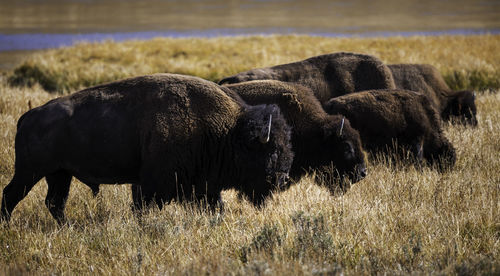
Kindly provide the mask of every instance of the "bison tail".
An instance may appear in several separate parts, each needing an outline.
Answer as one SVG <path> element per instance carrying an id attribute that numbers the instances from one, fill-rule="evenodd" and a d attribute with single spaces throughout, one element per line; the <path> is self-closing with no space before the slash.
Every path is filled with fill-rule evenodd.
<path id="1" fill-rule="evenodd" d="M 20 127 L 22 123 L 22 122 L 26 117 L 26 116 L 29 112 L 29 111 L 27 112 L 22 115 L 21 116 L 18 121 L 17 124 L 17 129 L 18 131 Z"/>

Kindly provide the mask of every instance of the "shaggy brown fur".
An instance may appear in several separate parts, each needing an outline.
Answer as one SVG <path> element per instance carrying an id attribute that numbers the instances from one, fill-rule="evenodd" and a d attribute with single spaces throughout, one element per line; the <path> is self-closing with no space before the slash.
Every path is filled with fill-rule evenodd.
<path id="1" fill-rule="evenodd" d="M 342 116 L 330 115 L 325 112 L 318 101 L 309 89 L 299 85 L 272 80 L 260 80 L 227 85 L 226 87 L 236 92 L 249 104 L 275 104 L 279 106 L 281 111 L 292 129 L 292 145 L 295 156 L 290 174 L 294 177 L 299 177 L 303 175 L 306 169 L 311 168 L 315 169 L 328 165 L 332 162 L 340 173 L 350 175 L 353 182 L 360 180 L 366 175 L 366 167 L 364 159 L 364 154 L 358 132 L 351 127 L 348 120 L 344 120 L 342 134 L 338 135 L 341 127 Z"/>
<path id="2" fill-rule="evenodd" d="M 452 145 L 444 135 L 440 122 L 439 116 L 427 96 L 417 92 L 401 90 L 371 90 L 331 99 L 325 106 L 325 111 L 331 114 L 342 114 L 349 119 L 353 127 L 359 131 L 365 148 L 371 152 L 384 151 L 392 148 L 395 143 L 411 151 L 419 162 L 424 158 L 430 162 L 442 161 L 440 168 L 453 166 L 455 159 L 455 151 Z"/>
<path id="3" fill-rule="evenodd" d="M 253 80 L 271 79 L 300 84 L 311 89 L 320 102 L 324 103 L 331 98 L 358 91 L 373 89 L 394 89 L 395 85 L 390 71 L 384 63 L 377 58 L 369 55 L 343 52 L 335 53 L 312 57 L 302 61 L 270 67 L 250 70 L 222 79 L 218 84 L 227 84 L 236 83 Z"/>
<path id="4" fill-rule="evenodd" d="M 14 208 L 41 178 L 46 177 L 48 188 L 46 204 L 54 218 L 60 222 L 64 222 L 64 208 L 73 176 L 85 183 L 134 183 L 133 196 L 136 207 L 142 209 L 144 203 L 156 202 L 160 205 L 173 199 L 204 200 L 212 206 L 219 203 L 221 190 L 234 188 L 251 198 L 258 206 L 277 185 L 283 184 L 293 161 L 290 140 L 290 129 L 276 105 L 249 106 L 230 97 L 215 84 L 195 77 L 169 74 L 158 74 L 128 79 L 86 89 L 68 96 L 55 99 L 42 106 L 30 110 L 19 119 L 15 146 L 16 150 L 15 175 L 3 192 L 0 218 L 8 220 Z"/>
<path id="5" fill-rule="evenodd" d="M 475 98 L 475 93 L 472 91 L 452 91 L 446 83 L 439 72 L 434 66 L 427 64 L 396 64 L 388 66 L 392 73 L 397 88 L 420 92 L 424 93 L 430 97 L 434 106 L 440 113 L 442 119 L 447 120 L 453 119 L 459 122 L 473 125 L 477 125 Z"/>

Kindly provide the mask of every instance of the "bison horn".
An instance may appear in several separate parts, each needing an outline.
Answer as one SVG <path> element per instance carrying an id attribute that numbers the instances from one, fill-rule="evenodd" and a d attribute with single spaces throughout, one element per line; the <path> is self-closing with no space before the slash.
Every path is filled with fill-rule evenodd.
<path id="1" fill-rule="evenodd" d="M 473 95 L 473 100 L 477 99 L 476 98 L 476 92 L 474 90 Z"/>
<path id="2" fill-rule="evenodd" d="M 344 125 L 345 117 L 343 117 L 341 123 L 339 134 L 340 137 L 342 134 L 343 129 Z"/>
<path id="3" fill-rule="evenodd" d="M 260 140 L 261 140 L 262 144 L 263 142 L 264 144 L 269 142 L 270 138 L 271 127 L 272 119 L 272 114 L 270 114 L 269 119 L 267 130 L 267 135 L 264 137 L 263 135 Z"/>

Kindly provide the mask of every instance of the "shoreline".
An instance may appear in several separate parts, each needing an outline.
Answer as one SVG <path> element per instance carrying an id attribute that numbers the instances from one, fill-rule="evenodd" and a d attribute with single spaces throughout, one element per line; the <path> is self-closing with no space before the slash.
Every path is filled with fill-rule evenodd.
<path id="1" fill-rule="evenodd" d="M 12 70 L 26 58 L 33 54 L 55 49 L 60 49 L 74 46 L 80 43 L 102 43 L 109 41 L 118 43 L 130 41 L 146 41 L 159 38 L 176 39 L 185 39 L 194 38 L 207 39 L 216 38 L 259 37 L 284 36 L 292 35 L 301 36 L 333 38 L 350 38 L 355 39 L 364 38 L 368 39 L 373 38 L 379 38 L 402 37 L 406 38 L 418 36 L 427 37 L 450 36 L 471 36 L 494 35 L 500 34 L 500 29 L 486 30 L 463 29 L 440 31 L 404 31 L 392 32 L 388 31 L 384 32 L 380 31 L 360 33 L 333 33 L 329 32 L 303 33 L 292 32 L 288 33 L 265 32 L 245 33 L 237 33 L 235 29 L 214 29 L 207 31 L 158 31 L 136 32 L 93 33 L 73 34 L 65 34 L 61 33 L 57 34 L 44 33 L 28 34 L 0 34 L 0 73 L 5 73 Z M 37 43 L 35 47 L 26 42 Z M 235 31 L 231 34 L 229 31 Z"/>
<path id="2" fill-rule="evenodd" d="M 160 72 L 166 72 L 192 75 L 216 82 L 223 77 L 251 69 L 287 63 L 326 53 L 343 51 L 364 53 L 378 57 L 387 64 L 404 63 L 432 63 L 442 74 L 450 87 L 457 90 L 472 89 L 479 91 L 500 87 L 497 68 L 499 57 L 497 47 L 500 35 L 458 35 L 363 38 L 338 38 L 298 35 L 270 35 L 268 36 L 243 36 L 204 38 L 177 38 L 159 37 L 148 40 L 131 40 L 119 42 L 109 40 L 99 43 L 83 43 L 64 48 L 41 50 L 34 54 L 29 51 L 14 51 L 3 54 L 7 59 L 2 70 L 16 69 L 2 73 L 8 75 L 12 83 L 23 85 L 41 84 L 44 90 L 62 93 L 136 75 L 143 75 Z M 0 51 L 0 64 L 2 56 Z"/>
<path id="3" fill-rule="evenodd" d="M 177 31 L 173 30 L 159 31 L 117 32 L 97 32 L 75 33 L 28 33 L 8 34 L 0 33 L 0 53 L 5 51 L 34 50 L 57 48 L 71 46 L 81 42 L 88 42 L 92 43 L 110 40 L 117 42 L 132 40 L 150 40 L 158 37 L 167 38 L 205 38 L 228 37 L 252 36 L 292 35 L 334 38 L 381 38 L 399 36 L 405 37 L 418 36 L 468 35 L 493 35 L 500 34 L 500 29 L 457 29 L 425 31 L 421 30 L 411 31 L 379 31 L 357 32 L 331 32 L 318 29 L 304 30 L 293 28 L 222 28 L 218 29 Z"/>

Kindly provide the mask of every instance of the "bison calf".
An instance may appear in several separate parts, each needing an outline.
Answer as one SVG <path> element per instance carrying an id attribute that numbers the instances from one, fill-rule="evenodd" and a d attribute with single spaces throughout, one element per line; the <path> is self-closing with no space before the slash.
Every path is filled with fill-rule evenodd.
<path id="1" fill-rule="evenodd" d="M 255 80 L 277 80 L 299 84 L 311 89 L 320 102 L 324 103 L 331 98 L 358 91 L 373 89 L 396 89 L 391 72 L 385 64 L 377 58 L 369 55 L 344 52 L 340 52 L 312 57 L 301 61 L 266 68 L 254 69 L 244 72 L 222 79 L 218 84 L 229 84 Z"/>
<path id="2" fill-rule="evenodd" d="M 459 122 L 475 126 L 477 123 L 476 115 L 475 94 L 473 91 L 452 91 L 446 83 L 439 72 L 434 66 L 427 64 L 394 64 L 388 66 L 391 71 L 397 88 L 420 92 L 425 94 L 430 97 L 435 108 L 439 111 L 440 115 L 443 120 L 449 120 L 453 119 Z"/>
<path id="3" fill-rule="evenodd" d="M 400 90 L 371 90 L 333 98 L 325 104 L 325 111 L 331 114 L 342 114 L 349 119 L 353 127 L 359 131 L 364 147 L 371 152 L 384 151 L 396 144 L 410 150 L 420 162 L 424 157 L 431 164 L 442 161 L 439 165 L 441 169 L 452 166 L 455 162 L 455 151 L 452 145 L 444 135 L 440 122 L 439 116 L 427 96 L 417 92 Z"/>
<path id="4" fill-rule="evenodd" d="M 170 74 L 158 74 L 128 79 L 86 89 L 68 96 L 60 97 L 27 112 L 19 119 L 15 141 L 15 174 L 10 183 L 4 188 L 1 209 L 1 218 L 8 220 L 14 208 L 41 178 L 45 177 L 48 185 L 48 191 L 45 203 L 53 217 L 60 223 L 64 221 L 64 208 L 73 176 L 85 183 L 134 183 L 134 204 L 139 209 L 152 202 L 162 203 L 178 197 L 196 200 L 207 200 L 210 205 L 218 204 L 221 190 L 234 188 L 251 198 L 257 205 L 286 179 L 293 160 L 290 141 L 290 129 L 276 105 L 248 106 L 242 101 L 223 92 L 217 84 L 194 77 Z"/>
<path id="5" fill-rule="evenodd" d="M 318 101 L 310 90 L 302 86 L 273 80 L 263 80 L 259 81 L 250 81 L 225 86 L 235 92 L 250 104 L 275 104 L 279 106 L 288 123 L 292 128 L 292 146 L 295 154 L 293 163 L 290 173 L 293 177 L 301 177 L 308 168 L 316 169 L 333 163 L 339 174 L 349 176 L 352 182 L 357 182 L 366 176 L 366 168 L 364 154 L 358 132 L 352 128 L 348 120 L 344 120 L 342 116 L 330 115 L 325 112 Z"/>

